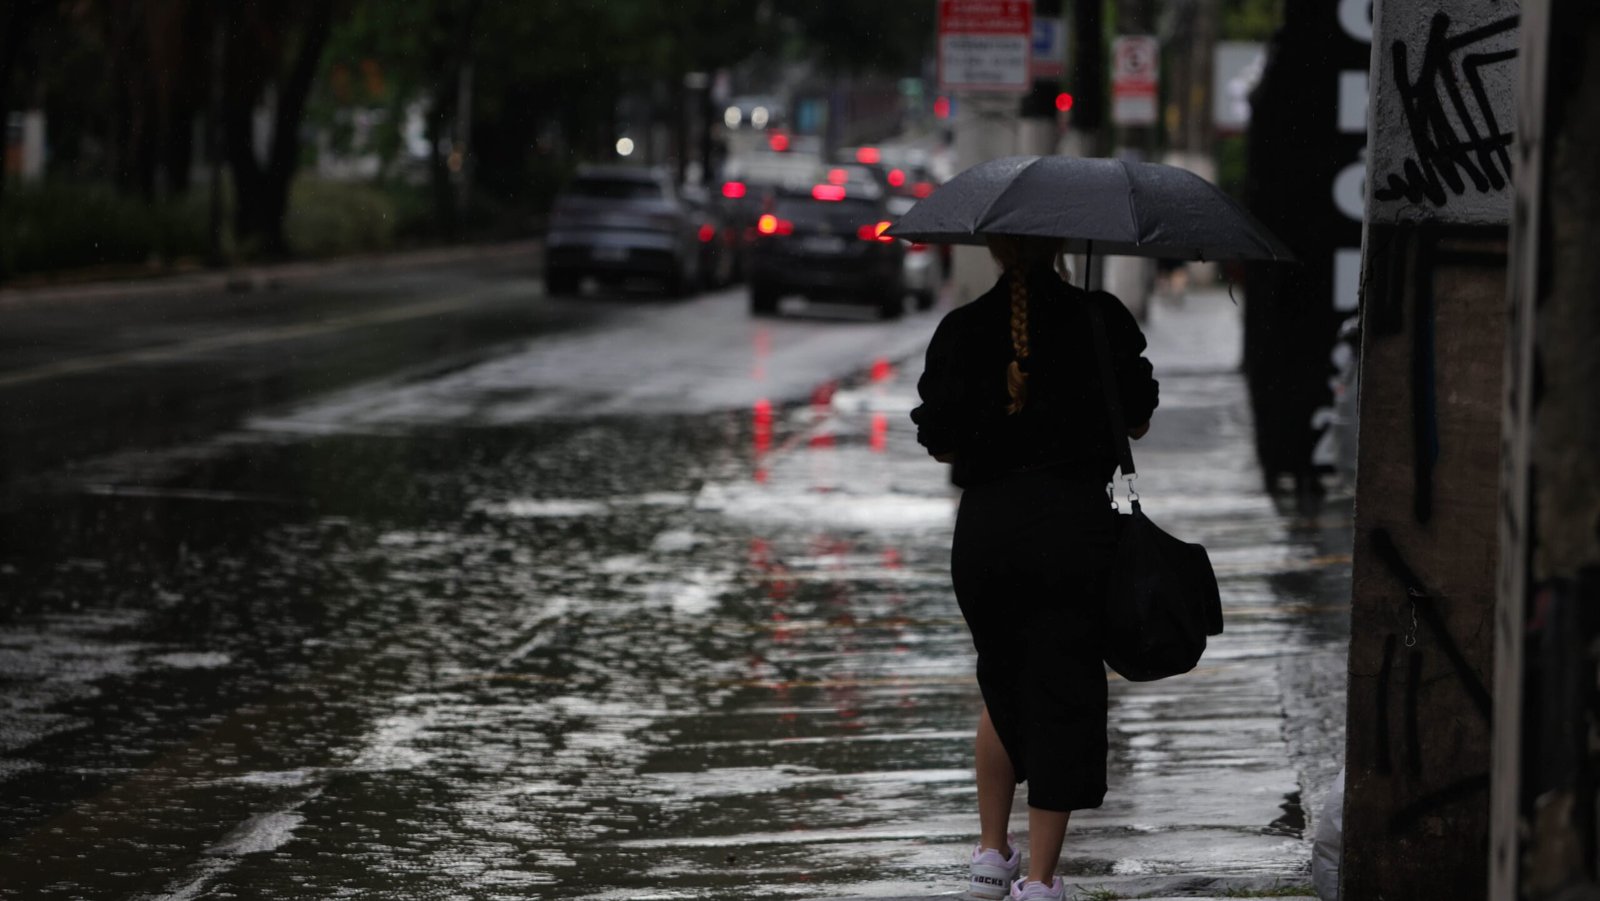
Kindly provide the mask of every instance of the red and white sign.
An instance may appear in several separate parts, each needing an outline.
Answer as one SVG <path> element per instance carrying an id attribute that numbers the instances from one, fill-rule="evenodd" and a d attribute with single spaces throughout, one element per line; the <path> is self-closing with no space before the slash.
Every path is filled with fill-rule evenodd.
<path id="1" fill-rule="evenodd" d="M 1033 0 L 939 0 L 938 12 L 940 85 L 944 91 L 1026 91 L 1031 85 L 1030 71 L 1033 12 Z"/>
<path id="2" fill-rule="evenodd" d="M 1123 126 L 1150 126 L 1158 122 L 1159 44 L 1154 36 L 1119 36 L 1113 42 L 1112 76 L 1112 124 Z"/>

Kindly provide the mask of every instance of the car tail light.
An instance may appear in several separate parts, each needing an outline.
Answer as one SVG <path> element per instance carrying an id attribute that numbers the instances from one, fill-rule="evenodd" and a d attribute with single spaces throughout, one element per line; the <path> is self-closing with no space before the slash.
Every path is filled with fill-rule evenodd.
<path id="1" fill-rule="evenodd" d="M 793 223 L 788 220 L 781 219 L 770 213 L 761 215 L 758 221 L 757 230 L 761 235 L 788 235 L 793 233 Z"/>
<path id="2" fill-rule="evenodd" d="M 716 228 L 712 225 L 707 223 L 700 226 L 698 232 L 698 238 L 701 243 L 710 243 L 716 237 Z"/>
<path id="3" fill-rule="evenodd" d="M 900 187 L 904 185 L 906 178 L 905 172 L 900 169 L 893 169 L 888 173 L 887 178 L 890 185 L 894 187 Z"/>
<path id="4" fill-rule="evenodd" d="M 775 152 L 784 152 L 788 150 L 790 145 L 790 141 L 787 135 L 780 133 L 774 133 L 769 136 L 768 141 L 770 149 Z"/>
<path id="5" fill-rule="evenodd" d="M 921 243 L 911 243 L 908 247 L 908 252 L 917 253 L 928 251 L 928 245 Z"/>
<path id="6" fill-rule="evenodd" d="M 833 168 L 828 172 L 827 179 L 830 185 L 844 185 L 848 180 L 848 173 L 844 170 L 840 168 Z"/>
<path id="7" fill-rule="evenodd" d="M 875 147 L 866 146 L 858 148 L 856 155 L 857 161 L 864 164 L 876 164 L 880 161 L 881 157 L 880 151 Z"/>
<path id="8" fill-rule="evenodd" d="M 892 243 L 895 239 L 882 234 L 893 224 L 888 221 L 881 221 L 874 224 L 866 224 L 859 227 L 857 234 L 860 239 L 868 241 L 875 241 L 883 243 Z"/>
<path id="9" fill-rule="evenodd" d="M 934 186 L 931 182 L 922 181 L 915 184 L 913 190 L 914 195 L 919 198 L 925 198 L 933 192 Z"/>
<path id="10" fill-rule="evenodd" d="M 723 196 L 734 199 L 741 198 L 745 196 L 747 188 L 744 183 L 736 181 L 729 181 L 724 183 L 722 190 Z"/>
<path id="11" fill-rule="evenodd" d="M 812 195 L 814 199 L 822 201 L 843 201 L 847 195 L 844 187 L 836 184 L 828 184 L 826 185 L 817 185 L 813 188 Z"/>

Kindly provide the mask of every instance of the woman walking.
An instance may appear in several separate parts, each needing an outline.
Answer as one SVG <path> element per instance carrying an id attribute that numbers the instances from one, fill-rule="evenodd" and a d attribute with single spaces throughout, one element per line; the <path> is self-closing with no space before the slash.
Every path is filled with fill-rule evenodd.
<path id="1" fill-rule="evenodd" d="M 952 584 L 978 653 L 977 676 L 984 704 L 976 734 L 976 775 L 981 836 L 972 856 L 969 895 L 979 898 L 1062 899 L 1065 887 L 1055 873 L 1071 811 L 1100 806 L 1106 790 L 1106 680 L 1100 647 L 1101 611 L 1116 522 L 1104 490 L 1117 467 L 1089 309 L 1099 308 L 1130 438 L 1143 437 L 1158 397 L 1139 324 L 1112 295 L 1073 288 L 1055 270 L 1062 246 L 1058 239 L 991 235 L 988 246 L 1003 272 L 991 291 L 946 315 L 931 340 L 918 389 L 923 403 L 912 412 L 920 441 L 936 459 L 953 465 L 952 481 L 963 489 L 952 548 Z M 1028 782 L 1030 856 L 1025 879 L 1007 828 L 1017 783 Z"/>

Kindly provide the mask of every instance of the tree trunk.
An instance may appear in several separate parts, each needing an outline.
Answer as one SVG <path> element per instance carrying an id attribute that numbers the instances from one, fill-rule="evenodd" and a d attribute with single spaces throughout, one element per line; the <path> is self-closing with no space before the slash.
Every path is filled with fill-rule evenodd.
<path id="1" fill-rule="evenodd" d="M 234 54 L 242 54 L 241 43 L 253 39 L 252 33 L 240 31 L 236 20 L 229 30 L 228 84 L 223 126 L 228 159 L 236 192 L 235 228 L 239 239 L 256 243 L 261 253 L 269 258 L 282 258 L 290 253 L 284 230 L 289 191 L 297 165 L 300 146 L 299 127 L 310 88 L 332 23 L 331 3 L 321 2 L 310 5 L 289 70 L 278 85 L 269 149 L 265 165 L 258 162 L 254 151 L 253 112 L 266 79 L 252 79 Z"/>

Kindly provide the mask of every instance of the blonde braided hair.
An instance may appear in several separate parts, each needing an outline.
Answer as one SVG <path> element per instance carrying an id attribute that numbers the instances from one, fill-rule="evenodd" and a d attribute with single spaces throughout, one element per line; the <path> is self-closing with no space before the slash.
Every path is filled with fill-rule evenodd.
<path id="1" fill-rule="evenodd" d="M 992 256 L 1008 275 L 1010 283 L 1010 328 L 1013 356 L 1007 368 L 1007 387 L 1010 400 L 1007 410 L 1008 414 L 1015 414 L 1023 408 L 1027 400 L 1028 373 L 1024 369 L 1024 364 L 1030 354 L 1029 339 L 1029 296 L 1025 276 L 1029 270 L 1056 262 L 1062 243 L 1059 239 L 1026 236 L 990 235 L 987 241 Z"/>

